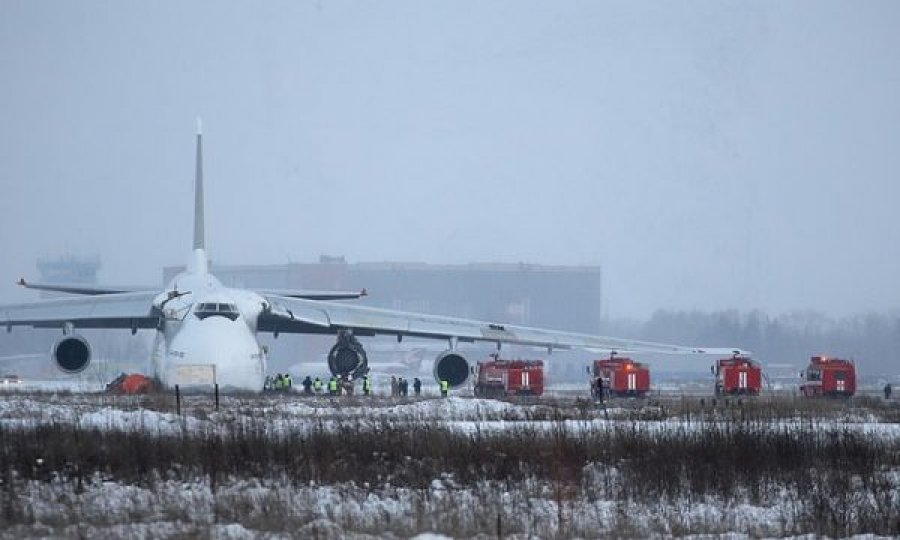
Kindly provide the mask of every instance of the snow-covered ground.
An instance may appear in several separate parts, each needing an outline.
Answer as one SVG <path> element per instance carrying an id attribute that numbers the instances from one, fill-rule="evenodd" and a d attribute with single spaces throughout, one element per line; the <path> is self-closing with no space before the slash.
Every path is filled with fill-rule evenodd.
<path id="1" fill-rule="evenodd" d="M 176 478 L 157 470 L 149 481 L 126 482 L 100 470 L 76 481 L 59 473 L 40 480 L 7 475 L 0 483 L 0 538 L 88 537 L 93 538 L 410 538 L 493 538 L 499 533 L 506 538 L 545 538 L 714 534 L 737 538 L 809 534 L 809 495 L 795 485 L 770 485 L 763 504 L 749 495 L 662 498 L 652 502 L 607 496 L 619 475 L 614 466 L 587 464 L 578 483 L 536 477 L 511 483 L 488 479 L 474 484 L 459 484 L 452 475 L 434 477 L 422 487 L 362 481 L 299 485 L 285 477 Z M 111 396 L 89 393 L 0 393 L 0 433 L 7 437 L 36 426 L 71 426 L 87 430 L 143 432 L 167 436 L 229 434 L 238 425 L 271 433 L 301 433 L 353 426 L 362 432 L 376 432 L 385 426 L 435 426 L 469 437 L 520 430 L 530 433 L 628 430 L 685 434 L 712 427 L 722 428 L 740 421 L 735 408 L 679 409 L 678 402 L 621 402 L 602 407 L 578 400 L 519 403 L 461 397 L 414 399 L 278 396 L 223 396 L 218 412 L 210 395 L 183 396 L 182 414 L 176 414 L 173 396 Z M 773 429 L 805 429 L 821 433 L 858 434 L 900 449 L 900 427 L 890 410 L 851 405 L 825 407 L 822 418 L 810 418 L 809 410 L 771 420 Z M 900 469 L 879 470 L 872 476 L 887 493 L 887 499 L 877 501 L 848 499 L 860 512 L 891 504 L 893 516 L 900 514 Z M 757 426 L 766 421 L 756 418 L 745 420 Z"/>
<path id="2" fill-rule="evenodd" d="M 87 537 L 95 539 L 209 537 L 223 539 L 282 538 L 342 539 L 347 538 L 496 538 L 498 530 L 504 538 L 591 538 L 690 535 L 692 530 L 722 538 L 779 537 L 801 533 L 800 525 L 791 521 L 794 493 L 784 492 L 784 501 L 776 506 L 730 505 L 714 498 L 699 500 L 674 500 L 648 505 L 627 501 L 595 500 L 543 497 L 538 493 L 504 491 L 488 483 L 471 488 L 454 488 L 436 479 L 430 489 L 420 490 L 388 486 L 374 488 L 350 484 L 322 486 L 303 486 L 255 481 L 229 481 L 213 490 L 207 483 L 187 484 L 163 480 L 151 486 L 126 485 L 97 479 L 82 493 L 74 494 L 68 485 L 30 481 L 18 495 L 32 501 L 29 518 L 34 523 L 9 527 L 0 533 L 1 538 Z"/>
<path id="3" fill-rule="evenodd" d="M 711 424 L 733 424 L 740 409 L 705 408 L 689 413 L 680 412 L 677 402 L 637 402 L 626 400 L 601 405 L 584 402 L 536 402 L 518 403 L 489 399 L 457 397 L 411 399 L 391 398 L 274 396 L 246 397 L 222 397 L 220 409 L 216 412 L 212 396 L 202 395 L 182 397 L 182 415 L 176 414 L 174 396 L 113 396 L 102 394 L 51 394 L 7 393 L 0 403 L 0 425 L 69 424 L 102 429 L 143 429 L 166 433 L 178 433 L 185 431 L 205 432 L 232 426 L 235 422 L 268 426 L 272 430 L 293 430 L 341 425 L 351 422 L 364 426 L 416 422 L 422 422 L 463 431 L 501 431 L 507 429 L 556 429 L 561 425 L 568 430 L 601 430 L 624 426 L 630 429 L 654 431 L 698 429 Z M 820 429 L 858 432 L 892 439 L 900 437 L 900 424 L 893 420 L 900 415 L 900 404 L 896 404 L 894 415 L 880 416 L 867 407 L 844 407 L 822 417 L 788 416 L 772 420 L 772 424 L 788 426 L 814 423 Z M 765 404 L 753 403 L 753 410 L 765 409 Z M 747 413 L 747 421 L 757 418 Z"/>

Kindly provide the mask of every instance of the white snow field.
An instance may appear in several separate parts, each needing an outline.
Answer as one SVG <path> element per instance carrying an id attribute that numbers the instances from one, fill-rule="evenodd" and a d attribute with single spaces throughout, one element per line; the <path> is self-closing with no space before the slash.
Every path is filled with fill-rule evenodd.
<path id="1" fill-rule="evenodd" d="M 875 402 L 742 402 L 714 407 L 694 401 L 618 402 L 602 407 L 585 401 L 561 399 L 522 403 L 457 397 L 415 400 L 351 397 L 223 396 L 217 412 L 209 395 L 185 396 L 178 415 L 173 396 L 112 396 L 90 393 L 41 393 L 22 391 L 0 393 L 0 538 L 418 538 L 584 538 L 674 536 L 696 537 L 892 537 L 900 532 L 900 411 L 895 405 Z M 727 456 L 744 464 L 711 471 L 706 465 L 728 463 Z M 817 455 L 803 457 L 805 444 L 815 447 Z"/>

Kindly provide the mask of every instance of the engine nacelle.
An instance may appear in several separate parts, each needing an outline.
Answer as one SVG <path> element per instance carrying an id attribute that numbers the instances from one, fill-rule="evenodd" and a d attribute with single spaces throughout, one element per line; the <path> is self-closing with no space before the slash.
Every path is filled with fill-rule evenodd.
<path id="1" fill-rule="evenodd" d="M 433 371 L 435 379 L 439 384 L 441 380 L 446 380 L 451 388 L 455 388 L 463 385 L 467 381 L 470 374 L 470 369 L 468 360 L 457 350 L 448 349 L 438 355 L 434 362 Z"/>
<path id="2" fill-rule="evenodd" d="M 351 375 L 355 378 L 365 375 L 369 370 L 367 362 L 367 354 L 362 346 L 349 330 L 342 330 L 338 335 L 337 343 L 333 346 L 328 355 L 328 363 L 330 371 L 334 375 L 340 375 L 344 377 Z"/>
<path id="3" fill-rule="evenodd" d="M 81 336 L 77 335 L 71 335 L 63 337 L 55 342 L 52 348 L 52 357 L 58 368 L 66 373 L 75 374 L 84 371 L 88 366 L 91 360 L 91 348 L 87 340 Z"/>

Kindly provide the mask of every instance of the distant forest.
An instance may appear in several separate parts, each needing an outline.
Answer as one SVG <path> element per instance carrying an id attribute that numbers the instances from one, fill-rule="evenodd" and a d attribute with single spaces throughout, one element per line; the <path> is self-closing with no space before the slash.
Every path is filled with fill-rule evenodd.
<path id="1" fill-rule="evenodd" d="M 738 346 L 753 352 L 755 357 L 765 363 L 782 363 L 803 364 L 811 355 L 818 354 L 854 359 L 864 374 L 900 374 L 900 314 L 887 314 L 873 313 L 837 318 L 813 311 L 800 311 L 774 317 L 759 311 L 743 312 L 735 310 L 712 312 L 688 311 L 657 311 L 647 321 L 607 321 L 602 331 L 607 335 L 617 335 L 662 342 L 710 346 Z"/>

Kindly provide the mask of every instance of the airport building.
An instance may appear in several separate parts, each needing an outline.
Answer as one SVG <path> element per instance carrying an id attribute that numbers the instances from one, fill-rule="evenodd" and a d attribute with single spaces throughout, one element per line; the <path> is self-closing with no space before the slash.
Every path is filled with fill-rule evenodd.
<path id="1" fill-rule="evenodd" d="M 350 303 L 390 309 L 460 317 L 584 333 L 596 334 L 601 332 L 602 273 L 600 266 L 558 266 L 506 263 L 434 264 L 407 262 L 347 262 L 344 257 L 321 256 L 318 262 L 263 265 L 211 265 L 210 270 L 225 286 L 256 289 L 305 289 L 359 291 L 365 288 L 368 296 Z M 325 357 L 334 340 L 333 336 L 299 336 L 283 335 L 279 340 L 262 333 L 260 341 L 270 347 L 270 371 L 278 372 L 299 362 L 310 362 L 325 370 Z M 163 268 L 164 283 L 169 283 L 184 267 Z M 377 357 L 377 347 L 394 348 L 377 339 L 364 344 Z M 381 357 L 399 354 L 387 352 Z"/>

